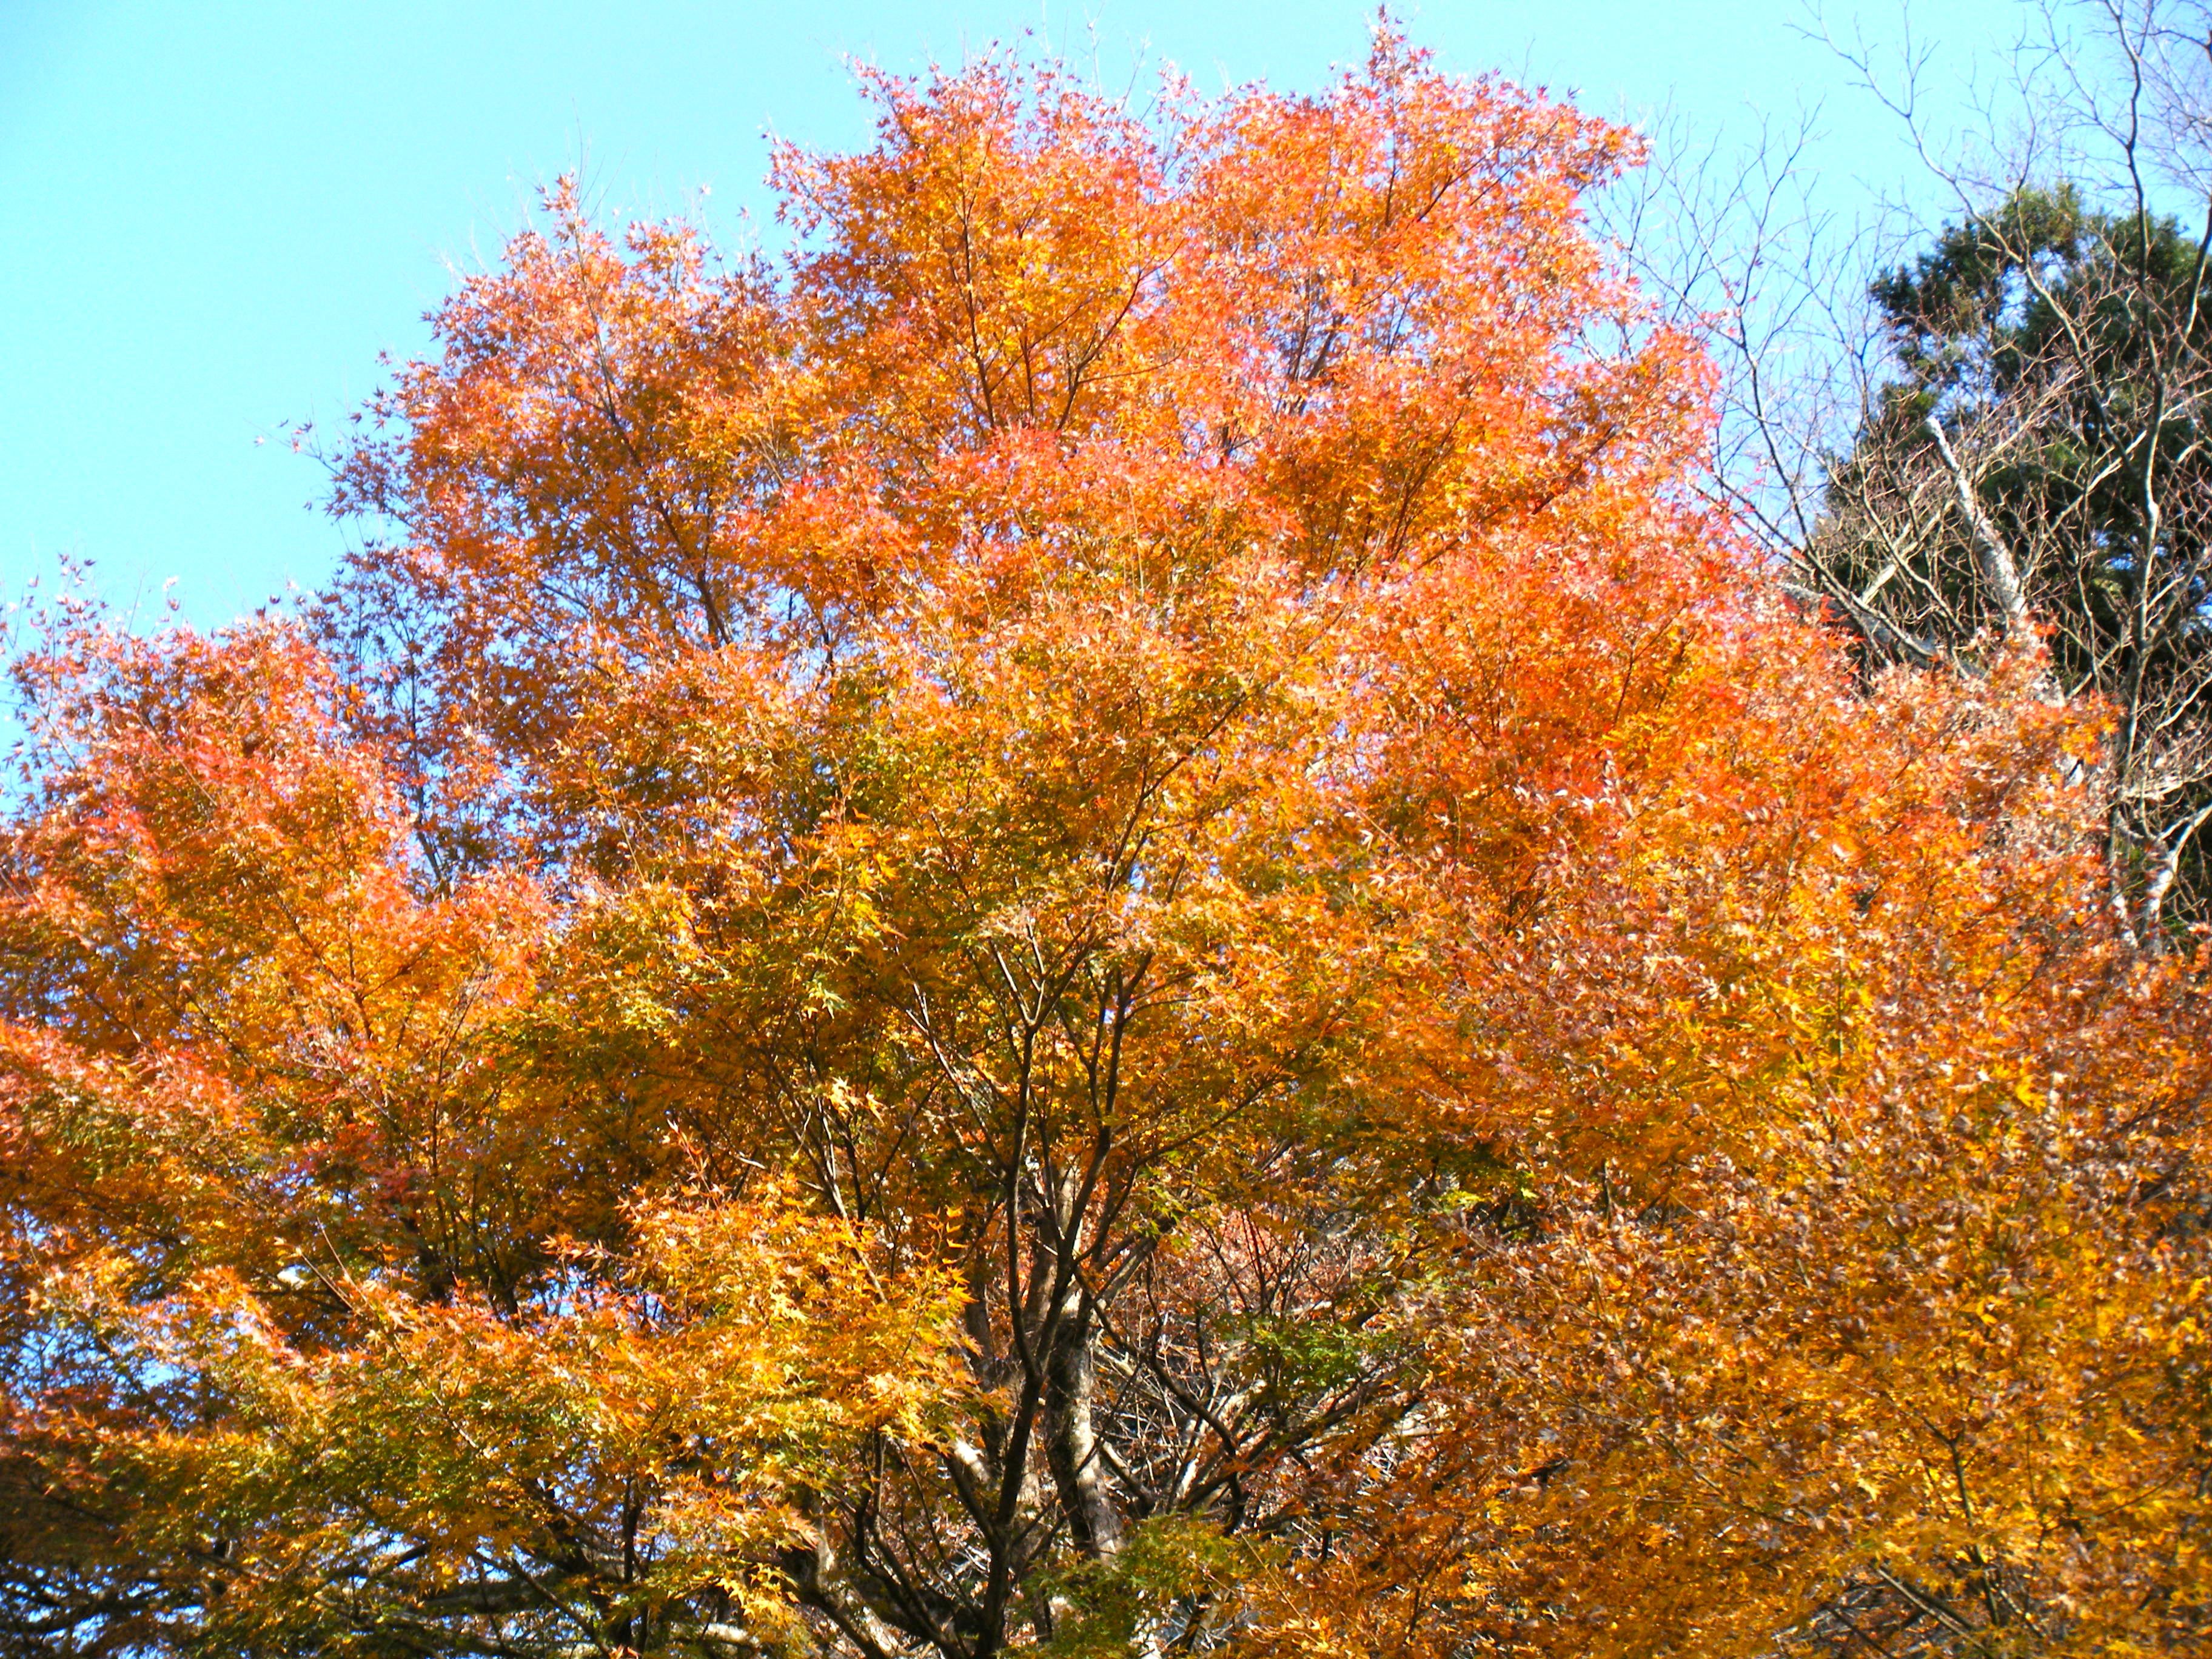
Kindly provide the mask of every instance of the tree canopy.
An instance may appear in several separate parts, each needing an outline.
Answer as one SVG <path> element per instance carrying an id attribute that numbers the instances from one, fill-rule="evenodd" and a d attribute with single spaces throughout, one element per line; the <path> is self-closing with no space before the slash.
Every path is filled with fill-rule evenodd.
<path id="1" fill-rule="evenodd" d="M 2099 710 L 2051 701 L 2028 641 L 1970 673 L 1864 675 L 1849 640 L 1792 605 L 1696 487 L 1713 379 L 1695 341 L 1661 326 L 1582 221 L 1583 197 L 1636 158 L 1631 135 L 1502 81 L 1448 78 L 1392 36 L 1320 94 L 1167 93 L 1142 121 L 1057 69 L 998 56 L 917 82 L 871 76 L 872 148 L 776 158 L 790 256 L 723 258 L 681 223 L 604 232 L 570 189 L 437 313 L 438 355 L 401 368 L 340 456 L 337 505 L 368 531 L 341 582 L 303 618 L 142 637 L 67 611 L 17 668 L 35 741 L 0 853 L 0 1638 L 21 1655 L 1469 1655 L 2165 1652 L 2207 1636 L 2204 1110 L 2212 1073 L 2199 963 L 2133 949 L 2104 901 Z"/>

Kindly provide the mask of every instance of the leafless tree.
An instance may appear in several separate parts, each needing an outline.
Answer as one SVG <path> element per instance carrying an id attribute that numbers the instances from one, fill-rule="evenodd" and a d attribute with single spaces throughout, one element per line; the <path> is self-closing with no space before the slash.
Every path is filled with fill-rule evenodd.
<path id="1" fill-rule="evenodd" d="M 1711 485 L 1797 594 L 1859 635 L 1868 665 L 1978 672 L 1993 653 L 2042 637 L 2050 654 L 2050 695 L 2102 699 L 2112 728 L 2092 783 L 2103 792 L 2111 904 L 2129 937 L 2154 952 L 2212 912 L 2212 322 L 2203 315 L 2212 232 L 2212 7 L 2204 0 L 2025 0 L 2022 32 L 1962 137 L 1936 131 L 1927 92 L 1936 59 L 1907 27 L 1888 53 L 1808 20 L 1910 137 L 1936 201 L 1935 228 L 1879 206 L 1852 220 L 1817 206 L 1805 182 L 1813 124 L 1767 128 L 1737 163 L 1662 129 L 1646 182 L 1614 205 L 1615 226 L 1651 294 L 1707 329 L 1724 374 Z"/>

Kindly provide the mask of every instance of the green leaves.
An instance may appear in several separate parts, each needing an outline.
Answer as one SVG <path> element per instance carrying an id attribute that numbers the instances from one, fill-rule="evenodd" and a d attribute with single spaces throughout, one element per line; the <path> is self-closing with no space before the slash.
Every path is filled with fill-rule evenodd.
<path id="1" fill-rule="evenodd" d="M 1051 1637 L 1024 1650 L 1048 1659 L 1129 1659 L 1176 1646 L 1200 1650 L 1236 1630 L 1239 1590 L 1247 1582 L 1275 1568 L 1280 1553 L 1250 1540 L 1230 1538 L 1202 1522 L 1182 1516 L 1163 1516 L 1139 1523 L 1109 1563 L 1090 1563 L 1040 1578 L 1035 1592 L 1050 1606 Z"/>

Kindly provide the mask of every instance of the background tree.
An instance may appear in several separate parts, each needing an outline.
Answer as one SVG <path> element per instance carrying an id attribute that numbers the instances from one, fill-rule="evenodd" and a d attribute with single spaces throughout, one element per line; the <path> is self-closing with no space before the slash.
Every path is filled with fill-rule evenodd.
<path id="1" fill-rule="evenodd" d="M 2157 950 L 2205 914 L 2203 843 L 2212 756 L 2207 695 L 2212 665 L 2202 537 L 2204 233 L 2212 222 L 2206 149 L 2210 16 L 2192 0 L 2087 0 L 2025 6 L 2009 98 L 1986 106 L 1986 131 L 1948 141 L 1922 125 L 1916 86 L 1933 60 L 1911 50 L 1889 74 L 1861 40 L 1836 45 L 1909 129 L 1953 217 L 1923 234 L 1894 210 L 1849 226 L 1812 215 L 1775 134 L 1734 167 L 1681 147 L 1619 216 L 1646 270 L 1679 309 L 1709 313 L 1728 387 L 1711 484 L 1814 602 L 1859 633 L 1873 665 L 1979 659 L 2001 641 L 2048 641 L 2055 695 L 2097 697 L 2112 709 L 2116 730 L 2105 756 L 2111 901 L 2143 947 Z"/>
<path id="2" fill-rule="evenodd" d="M 2137 935 L 2154 945 L 2166 920 L 2201 915 L 2203 856 L 2197 835 L 2212 810 L 2212 582 L 2203 541 L 2207 484 L 2202 422 L 2211 380 L 2204 359 L 2205 241 L 2141 204 L 2121 216 L 2087 210 L 2076 189 L 2022 190 L 1990 213 L 1944 234 L 1935 249 L 1875 285 L 1903 368 L 1829 486 L 1831 517 L 1814 542 L 1826 568 L 1899 629 L 1899 644 L 1879 636 L 1876 649 L 1959 649 L 1975 638 L 2018 635 L 2042 618 L 2061 690 L 2102 694 L 2112 708 L 2111 841 L 2115 892 Z"/>

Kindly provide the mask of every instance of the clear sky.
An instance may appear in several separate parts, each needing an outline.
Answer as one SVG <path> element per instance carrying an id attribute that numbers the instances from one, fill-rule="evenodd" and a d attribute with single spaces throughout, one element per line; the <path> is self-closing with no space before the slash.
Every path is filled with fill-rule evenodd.
<path id="1" fill-rule="evenodd" d="M 741 239 L 749 210 L 768 239 L 764 130 L 820 147 L 860 143 L 866 122 L 845 66 L 849 57 L 910 70 L 1032 29 L 1120 85 L 1143 63 L 1175 62 L 1206 85 L 1257 79 L 1302 88 L 1363 54 L 1372 8 L 1358 0 L 1094 0 L 1085 8 L 1006 0 L 628 0 L 618 5 L 550 0 L 0 0 L 0 598 L 66 551 L 94 560 L 101 591 L 149 621 L 168 577 L 191 619 L 219 623 L 290 582 L 319 586 L 341 549 L 341 530 L 306 507 L 322 488 L 319 470 L 281 440 L 298 419 L 334 423 L 377 385 L 379 352 L 422 349 L 424 312 L 524 220 L 537 185 L 573 167 L 623 217 L 693 210 L 705 188 L 708 224 L 725 241 Z M 1717 128 L 1814 104 L 1823 111 L 1820 187 L 1843 198 L 1896 183 L 1908 166 L 1895 131 L 1826 48 L 1802 37 L 1796 0 L 1429 0 L 1394 9 L 1412 35 L 1458 71 L 1501 68 L 1632 118 L 1665 104 Z M 2018 0 L 1919 0 L 1914 21 L 1962 64 L 2017 33 Z M 1830 20 L 1894 33 L 1894 0 L 1830 0 Z"/>

